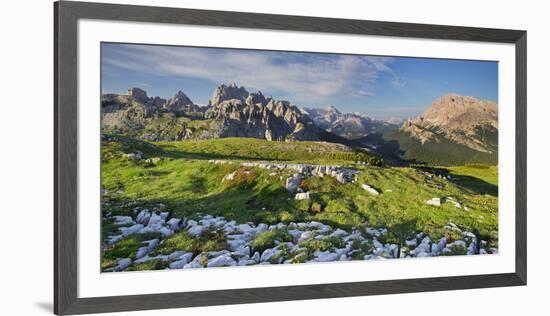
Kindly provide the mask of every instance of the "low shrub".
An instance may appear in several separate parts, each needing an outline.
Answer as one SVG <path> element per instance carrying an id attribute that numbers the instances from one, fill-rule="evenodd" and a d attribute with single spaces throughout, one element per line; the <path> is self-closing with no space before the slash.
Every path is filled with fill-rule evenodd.
<path id="1" fill-rule="evenodd" d="M 289 242 L 293 240 L 292 234 L 291 236 L 286 229 L 272 229 L 274 230 L 269 230 L 261 233 L 253 240 L 252 245 L 253 249 L 256 251 L 262 252 L 267 249 L 275 247 L 276 245 L 275 241 L 284 242 Z"/>
<path id="2" fill-rule="evenodd" d="M 180 251 L 191 252 L 195 254 L 199 254 L 205 252 L 219 251 L 225 249 L 226 243 L 226 238 L 222 231 L 208 231 L 204 233 L 199 237 L 193 236 L 186 231 L 181 231 L 167 238 L 161 245 L 150 254 L 152 256 L 159 254 L 164 255 L 168 255 L 178 250 Z"/>

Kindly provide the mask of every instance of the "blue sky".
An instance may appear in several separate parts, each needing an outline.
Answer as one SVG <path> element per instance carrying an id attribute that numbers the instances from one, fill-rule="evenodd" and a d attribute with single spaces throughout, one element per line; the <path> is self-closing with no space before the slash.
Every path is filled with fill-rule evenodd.
<path id="1" fill-rule="evenodd" d="M 196 104 L 207 104 L 216 86 L 234 82 L 252 92 L 260 90 L 267 96 L 287 100 L 299 107 L 313 107 L 322 108 L 332 105 L 344 112 L 359 112 L 378 119 L 393 117 L 404 118 L 420 114 L 435 100 L 444 94 L 453 93 L 473 96 L 479 99 L 498 101 L 498 62 L 435 59 L 427 58 L 388 57 L 361 55 L 283 52 L 253 50 L 163 46 L 102 43 L 102 93 L 125 93 L 129 87 L 139 87 L 147 91 L 148 95 L 169 98 L 181 89 Z"/>

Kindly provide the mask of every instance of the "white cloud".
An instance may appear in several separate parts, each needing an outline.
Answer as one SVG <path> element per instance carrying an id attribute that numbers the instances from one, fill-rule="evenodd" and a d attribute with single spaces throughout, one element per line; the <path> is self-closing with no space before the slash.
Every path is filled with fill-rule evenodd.
<path id="1" fill-rule="evenodd" d="M 371 97 L 375 95 L 374 93 L 368 91 L 360 90 L 356 92 L 356 95 L 364 97 Z"/>
<path id="2" fill-rule="evenodd" d="M 371 96 L 369 88 L 382 72 L 395 76 L 390 68 L 393 58 L 349 55 L 336 55 L 236 50 L 137 45 L 117 45 L 117 52 L 103 58 L 107 65 L 160 75 L 193 77 L 210 80 L 218 84 L 234 82 L 252 89 L 262 90 L 268 94 L 278 92 L 288 96 L 299 102 L 319 100 L 332 96 L 345 94 L 363 96 Z"/>

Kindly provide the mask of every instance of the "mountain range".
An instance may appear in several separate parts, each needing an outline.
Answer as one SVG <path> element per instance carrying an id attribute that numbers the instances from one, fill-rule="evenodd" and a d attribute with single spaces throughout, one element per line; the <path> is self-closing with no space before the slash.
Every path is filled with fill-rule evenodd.
<path id="1" fill-rule="evenodd" d="M 324 109 L 312 108 L 299 108 L 287 101 L 264 96 L 261 91 L 251 92 L 233 83 L 229 85 L 222 84 L 215 88 L 207 106 L 198 106 L 182 91 L 178 91 L 172 98 L 150 97 L 141 88 L 129 88 L 127 94 L 103 94 L 101 99 L 102 119 L 102 132 L 107 133 L 121 133 L 152 141 L 172 141 L 232 137 L 245 137 L 265 139 L 271 141 L 324 141 L 340 143 L 365 149 L 395 161 L 425 162 L 439 165 L 474 162 L 496 163 L 498 151 L 498 109 L 496 103 L 489 101 L 481 101 L 469 96 L 448 94 L 433 102 L 420 116 L 403 121 L 393 118 L 386 121 L 376 120 L 359 113 L 341 113 L 334 105 Z"/>
<path id="2" fill-rule="evenodd" d="M 107 133 L 129 133 L 148 140 L 169 140 L 201 139 L 231 137 L 250 137 L 278 141 L 296 140 L 301 141 L 308 140 L 315 141 L 338 138 L 315 125 L 309 117 L 288 101 L 276 100 L 271 97 L 266 97 L 259 91 L 251 94 L 243 87 L 238 87 L 235 83 L 228 85 L 222 84 L 215 89 L 208 105 L 202 107 L 197 105 L 181 91 L 168 100 L 157 97 L 148 97 L 144 90 L 137 88 L 130 88 L 127 95 L 113 94 L 103 94 L 102 99 L 102 130 Z"/>
<path id="3" fill-rule="evenodd" d="M 398 124 L 386 121 L 374 120 L 367 116 L 357 113 L 341 113 L 335 106 L 330 106 L 325 109 L 309 108 L 303 108 L 302 112 L 306 113 L 314 122 L 317 126 L 337 135 L 350 139 L 361 137 L 374 133 L 383 133 L 398 128 Z"/>

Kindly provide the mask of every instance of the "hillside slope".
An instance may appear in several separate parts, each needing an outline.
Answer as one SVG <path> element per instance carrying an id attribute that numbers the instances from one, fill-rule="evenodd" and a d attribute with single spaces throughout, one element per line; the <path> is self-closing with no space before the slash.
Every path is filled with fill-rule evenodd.
<path id="1" fill-rule="evenodd" d="M 452 165 L 470 163 L 498 164 L 498 109 L 496 103 L 489 101 L 481 101 L 469 96 L 461 96 L 452 94 L 444 96 L 432 103 L 423 114 L 415 118 L 410 118 L 403 123 L 402 127 L 398 130 L 386 132 L 381 135 L 371 135 L 357 141 L 359 143 L 393 160 L 403 160 L 411 162 L 426 163 L 437 165 Z"/>

